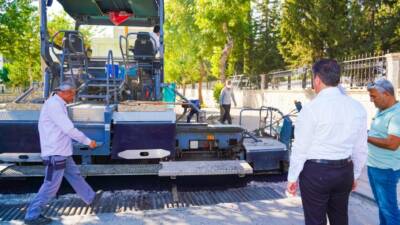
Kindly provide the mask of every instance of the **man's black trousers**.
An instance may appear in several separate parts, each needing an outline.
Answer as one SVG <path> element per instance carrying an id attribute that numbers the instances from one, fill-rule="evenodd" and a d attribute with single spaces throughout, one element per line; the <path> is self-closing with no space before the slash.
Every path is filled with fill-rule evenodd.
<path id="1" fill-rule="evenodd" d="M 304 211 L 306 225 L 327 225 L 327 215 L 331 225 L 348 225 L 348 201 L 354 179 L 353 164 L 351 161 L 341 165 L 335 165 L 325 164 L 307 161 L 304 166 L 303 170 L 300 175 L 299 180 L 301 194 Z"/>
<path id="2" fill-rule="evenodd" d="M 224 104 L 222 105 L 223 109 L 223 115 L 221 121 L 221 123 L 225 123 L 226 119 L 230 125 L 231 123 L 232 125 L 232 120 L 230 114 L 231 105 L 230 104 L 226 105 Z"/>

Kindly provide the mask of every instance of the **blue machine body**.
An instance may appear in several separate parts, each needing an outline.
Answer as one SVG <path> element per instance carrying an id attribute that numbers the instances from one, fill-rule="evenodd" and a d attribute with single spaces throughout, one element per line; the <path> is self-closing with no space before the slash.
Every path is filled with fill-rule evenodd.
<path id="1" fill-rule="evenodd" d="M 110 147 L 111 127 L 112 111 L 108 107 L 104 113 L 104 122 L 75 122 L 75 127 L 80 130 L 91 139 L 97 141 L 99 146 L 96 149 L 96 151 L 90 151 L 87 146 L 84 146 L 78 143 L 74 142 L 74 155 L 81 155 L 85 156 L 90 155 L 110 155 Z"/>
<path id="2" fill-rule="evenodd" d="M 288 156 L 289 152 L 284 144 L 277 140 L 272 138 L 260 138 L 260 142 L 257 142 L 252 139 L 245 139 L 243 144 L 246 151 L 246 161 L 252 166 L 254 171 L 263 171 L 276 170 L 281 169 L 281 162 L 286 161 Z"/>
<path id="3" fill-rule="evenodd" d="M 17 110 L 13 111 L 4 111 L 0 112 L 1 119 L 0 122 L 0 153 L 40 153 L 40 142 L 38 128 L 38 123 L 40 112 L 39 110 Z M 110 155 L 110 138 L 111 134 L 110 132 L 112 113 L 111 107 L 104 111 L 104 120 L 100 121 L 92 121 L 88 122 L 74 121 L 75 126 L 90 138 L 97 141 L 99 144 L 95 151 L 88 151 L 88 147 L 77 143 L 73 141 L 74 155 L 80 155 L 84 156 L 91 155 Z M 70 111 L 74 111 L 74 106 L 68 110 Z"/>
<path id="4" fill-rule="evenodd" d="M 133 112 L 115 112 L 113 116 L 113 126 L 112 149 L 111 155 L 113 159 L 121 159 L 118 155 L 121 151 L 130 150 L 157 149 L 161 149 L 169 151 L 171 156 L 175 156 L 175 147 L 176 125 L 175 120 L 176 116 L 172 108 L 166 111 L 154 112 L 143 112 L 139 111 Z"/>
<path id="5" fill-rule="evenodd" d="M 0 153 L 36 153 L 40 152 L 40 144 L 37 123 L 39 116 L 40 112 L 35 110 L 27 110 L 23 111 L 0 111 Z"/>
<path id="6" fill-rule="evenodd" d="M 112 152 L 112 159 L 119 159 L 118 154 L 119 153 L 125 150 L 148 149 L 164 149 L 170 151 L 171 155 L 175 155 L 175 130 L 176 126 L 172 123 L 166 123 L 162 122 L 158 123 L 151 123 L 129 122 L 122 123 L 118 123 L 114 125 L 113 130 L 114 133 L 112 141 L 113 145 Z"/>
<path id="7" fill-rule="evenodd" d="M 291 147 L 291 141 L 293 137 L 293 123 L 289 116 L 284 116 L 283 119 L 282 127 L 280 131 L 279 140 L 272 138 L 259 138 L 256 140 L 250 138 L 244 139 L 243 145 L 246 151 L 246 161 L 250 163 L 255 171 L 265 171 L 272 170 L 281 169 L 281 162 L 289 161 L 289 150 Z"/>

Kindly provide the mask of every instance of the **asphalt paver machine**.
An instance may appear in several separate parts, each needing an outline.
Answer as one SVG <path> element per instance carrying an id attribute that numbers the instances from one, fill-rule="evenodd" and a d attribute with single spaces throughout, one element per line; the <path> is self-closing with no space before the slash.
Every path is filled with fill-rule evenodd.
<path id="1" fill-rule="evenodd" d="M 61 30 L 50 37 L 47 28 L 47 9 L 52 6 L 52 0 L 40 0 L 41 31 L 41 55 L 46 65 L 43 81 L 41 98 L 28 98 L 33 92 L 33 87 L 12 103 L 5 105 L 0 111 L 0 178 L 12 177 L 43 176 L 43 167 L 41 163 L 39 138 L 37 126 L 41 105 L 51 95 L 54 88 L 66 81 L 75 83 L 77 87 L 77 95 L 74 103 L 68 105 L 69 114 L 77 128 L 99 143 L 97 149 L 91 150 L 86 147 L 74 142 L 74 156 L 84 176 L 139 175 L 154 175 L 166 177 L 209 175 L 237 175 L 241 176 L 266 171 L 281 171 L 288 159 L 293 124 L 280 122 L 288 119 L 272 122 L 272 114 L 282 115 L 271 109 L 260 109 L 260 120 L 268 121 L 269 126 L 283 124 L 283 128 L 271 135 L 263 135 L 246 131 L 242 126 L 206 122 L 204 112 L 192 105 L 194 109 L 201 111 L 201 120 L 194 123 L 179 122 L 175 109 L 176 102 L 166 102 L 165 98 L 168 93 L 176 95 L 188 104 L 191 102 L 164 81 L 164 0 L 58 0 L 62 7 L 75 21 L 75 30 Z M 78 29 L 83 25 L 100 25 L 150 28 L 156 25 L 160 25 L 159 48 L 154 44 L 155 40 L 149 32 L 143 31 L 121 35 L 118 40 L 119 49 L 110 50 L 104 57 L 92 57 L 82 34 Z M 266 125 L 262 125 L 259 130 L 272 129 Z M 120 51 L 121 58 L 114 57 L 116 51 Z"/>

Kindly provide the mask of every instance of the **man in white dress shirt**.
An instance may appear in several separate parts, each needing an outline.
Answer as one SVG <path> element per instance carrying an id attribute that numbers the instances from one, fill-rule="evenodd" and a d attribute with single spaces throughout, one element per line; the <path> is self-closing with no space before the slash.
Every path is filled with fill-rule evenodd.
<path id="1" fill-rule="evenodd" d="M 71 138 L 92 148 L 96 148 L 96 142 L 90 139 L 77 129 L 75 128 L 68 115 L 66 104 L 73 101 L 76 91 L 73 85 L 69 83 L 65 83 L 56 89 L 56 93 L 47 100 L 44 104 L 41 111 L 38 125 L 41 149 L 41 156 L 46 166 L 46 172 L 44 181 L 38 193 L 28 207 L 25 217 L 25 224 L 46 224 L 51 222 L 51 219 L 45 217 L 40 213 L 47 204 L 56 194 L 61 184 L 64 176 L 77 193 L 87 205 L 95 205 L 101 197 L 102 191 L 94 192 L 81 175 L 79 170 L 72 158 L 73 149 Z"/>
<path id="2" fill-rule="evenodd" d="M 344 94 L 337 87 L 340 80 L 340 67 L 335 60 L 322 59 L 313 64 L 313 82 L 315 91 L 318 95 L 309 103 L 304 105 L 296 121 L 295 128 L 295 140 L 293 144 L 288 175 L 288 184 L 287 191 L 294 196 L 297 190 L 297 181 L 299 181 L 306 225 L 320 225 L 327 224 L 327 215 L 331 225 L 348 225 L 348 201 L 350 192 L 356 187 L 356 180 L 360 175 L 367 158 L 367 115 L 365 110 L 359 102 Z"/>
<path id="3" fill-rule="evenodd" d="M 159 52 L 160 44 L 159 38 L 160 36 L 160 27 L 159 25 L 155 25 L 153 29 L 153 32 L 150 33 L 150 38 L 151 36 L 150 40 L 152 41 L 153 47 L 155 51 L 155 53 Z"/>

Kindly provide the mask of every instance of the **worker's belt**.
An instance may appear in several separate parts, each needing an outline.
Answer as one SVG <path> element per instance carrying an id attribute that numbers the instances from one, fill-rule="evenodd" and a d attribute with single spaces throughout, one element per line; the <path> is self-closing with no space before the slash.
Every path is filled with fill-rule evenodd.
<path id="1" fill-rule="evenodd" d="M 56 170 L 61 170 L 66 168 L 66 159 L 60 160 L 52 160 L 52 158 L 50 155 L 49 160 L 43 160 L 44 165 L 47 167 L 46 170 L 46 180 L 48 181 L 52 181 L 53 173 Z"/>
<path id="2" fill-rule="evenodd" d="M 323 164 L 334 165 L 345 165 L 351 162 L 352 162 L 351 157 L 347 157 L 349 158 L 337 160 L 333 160 L 317 159 L 310 159 L 306 161 L 309 161 L 315 163 Z"/>

